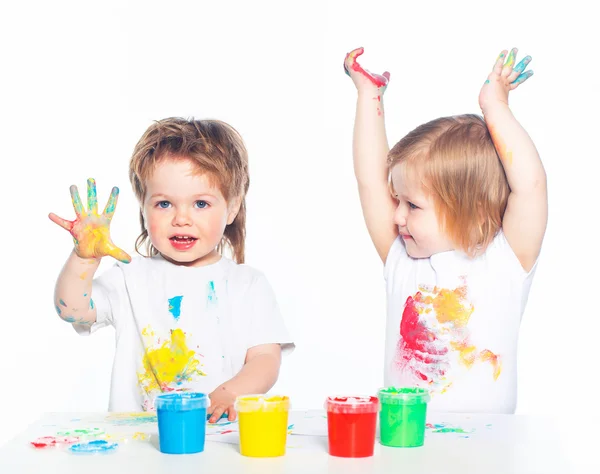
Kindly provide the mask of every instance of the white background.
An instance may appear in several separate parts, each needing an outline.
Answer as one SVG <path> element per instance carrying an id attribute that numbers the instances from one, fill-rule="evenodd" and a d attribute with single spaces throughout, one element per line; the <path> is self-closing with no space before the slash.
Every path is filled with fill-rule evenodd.
<path id="1" fill-rule="evenodd" d="M 326 395 L 336 393 L 373 393 L 383 382 L 385 298 L 381 264 L 364 228 L 352 169 L 351 142 L 356 91 L 341 67 L 346 52 L 364 45 L 363 66 L 375 72 L 391 71 L 392 79 L 386 94 L 387 129 L 390 146 L 419 124 L 440 116 L 476 112 L 478 92 L 500 50 L 516 46 L 533 57 L 534 77 L 510 96 L 512 109 L 537 144 L 549 178 L 550 218 L 542 255 L 523 322 L 519 347 L 519 413 L 596 412 L 598 334 L 600 327 L 597 230 L 599 154 L 598 40 L 596 17 L 585 2 L 439 2 L 275 2 L 254 1 L 21 2 L 0 12 L 1 83 L 0 102 L 2 225 L 2 328 L 0 332 L 0 442 L 8 439 L 44 412 L 106 410 L 115 333 L 107 328 L 88 338 L 80 337 L 55 315 L 52 299 L 54 280 L 73 245 L 69 235 L 46 218 L 50 211 L 73 219 L 68 187 L 75 183 L 84 191 L 87 177 L 96 177 L 101 207 L 115 184 L 122 190 L 112 229 L 113 240 L 131 254 L 139 230 L 137 206 L 127 178 L 128 160 L 136 142 L 153 120 L 173 116 L 224 119 L 239 130 L 247 143 L 251 162 L 251 185 L 248 201 L 247 262 L 265 272 L 276 291 L 285 319 L 297 342 L 297 351 L 285 361 L 275 390 L 291 396 L 294 408 L 320 408 Z M 113 264 L 106 258 L 100 270 Z"/>

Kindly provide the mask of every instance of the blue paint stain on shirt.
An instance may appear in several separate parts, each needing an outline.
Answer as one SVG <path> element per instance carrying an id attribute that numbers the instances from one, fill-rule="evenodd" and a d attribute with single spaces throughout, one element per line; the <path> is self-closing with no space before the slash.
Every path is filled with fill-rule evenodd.
<path id="1" fill-rule="evenodd" d="M 175 296 L 175 297 L 168 299 L 169 307 L 168 306 L 169 311 L 173 316 L 176 320 L 178 320 L 180 316 L 181 312 L 181 303 L 183 296 Z"/>
<path id="2" fill-rule="evenodd" d="M 215 289 L 214 281 L 209 281 L 207 285 L 207 306 L 212 305 L 216 305 L 218 301 L 218 300 Z"/>

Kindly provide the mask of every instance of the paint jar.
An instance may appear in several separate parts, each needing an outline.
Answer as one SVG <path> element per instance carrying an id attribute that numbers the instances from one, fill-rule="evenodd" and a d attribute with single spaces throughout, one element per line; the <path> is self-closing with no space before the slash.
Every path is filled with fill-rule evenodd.
<path id="1" fill-rule="evenodd" d="M 155 400 L 155 405 L 157 412 L 160 452 L 171 454 L 187 454 L 203 452 L 205 443 L 206 415 L 209 399 L 207 394 L 194 392 L 179 392 L 159 395 Z"/>
<path id="2" fill-rule="evenodd" d="M 416 388 L 397 388 L 391 387 L 379 390 L 378 397 L 381 404 L 380 419 L 380 441 L 382 445 L 394 447 L 418 447 L 424 444 L 427 404 L 430 399 L 429 393 L 426 389 Z"/>
<path id="3" fill-rule="evenodd" d="M 285 453 L 287 433 L 288 414 L 290 407 L 289 397 L 283 396 L 249 395 L 236 397 L 235 408 L 239 417 L 240 451 L 242 455 L 252 457 L 270 457 L 283 456 Z"/>
<path id="4" fill-rule="evenodd" d="M 373 455 L 374 449 L 377 419 L 379 404 L 377 397 L 369 396 L 365 397 L 328 397 L 324 405 L 327 412 L 329 454 L 333 456 L 353 458 L 368 457 Z"/>

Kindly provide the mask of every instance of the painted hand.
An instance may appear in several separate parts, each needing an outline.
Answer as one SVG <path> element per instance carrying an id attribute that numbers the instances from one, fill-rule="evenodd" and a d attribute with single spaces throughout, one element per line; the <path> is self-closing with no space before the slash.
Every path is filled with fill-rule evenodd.
<path id="1" fill-rule="evenodd" d="M 113 188 L 108 202 L 102 214 L 98 214 L 96 187 L 95 180 L 91 178 L 87 182 L 87 202 L 88 208 L 87 213 L 82 204 L 77 187 L 73 184 L 70 188 L 73 206 L 76 214 L 76 219 L 72 221 L 65 220 L 53 213 L 48 214 L 51 220 L 71 233 L 74 239 L 75 251 L 80 258 L 100 258 L 107 255 L 126 263 L 131 262 L 131 257 L 125 252 L 114 245 L 110 237 L 109 228 L 116 207 L 119 191 L 117 187 Z"/>
<path id="2" fill-rule="evenodd" d="M 235 421 L 237 415 L 234 406 L 236 395 L 227 389 L 225 386 L 221 385 L 214 390 L 209 396 L 211 403 L 207 411 L 210 416 L 209 423 L 216 423 L 220 418 L 223 413 L 227 413 L 229 421 Z"/>
<path id="3" fill-rule="evenodd" d="M 344 69 L 346 74 L 350 76 L 358 90 L 373 88 L 379 89 L 380 94 L 383 94 L 389 82 L 390 78 L 389 72 L 385 72 L 381 75 L 372 73 L 362 67 L 357 61 L 357 57 L 363 54 L 364 48 L 361 47 L 354 50 L 347 54 L 344 63 Z"/>
<path id="4" fill-rule="evenodd" d="M 514 66 L 518 49 L 514 47 L 506 57 L 508 51 L 505 50 L 500 53 L 492 70 L 482 88 L 479 97 L 479 104 L 483 112 L 499 103 L 501 104 L 508 105 L 508 98 L 509 92 L 515 89 L 533 75 L 533 71 L 524 71 L 532 58 L 528 55 L 515 66 Z"/>
<path id="5" fill-rule="evenodd" d="M 424 307 L 429 305 L 429 298 L 425 297 L 419 292 L 413 297 L 407 298 L 400 325 L 400 332 L 401 338 L 398 349 L 397 360 L 399 366 L 406 367 L 420 380 L 430 382 L 443 376 L 449 367 L 447 358 L 448 348 L 439 330 L 439 325 L 435 319 L 430 317 L 431 313 L 422 311 Z"/>

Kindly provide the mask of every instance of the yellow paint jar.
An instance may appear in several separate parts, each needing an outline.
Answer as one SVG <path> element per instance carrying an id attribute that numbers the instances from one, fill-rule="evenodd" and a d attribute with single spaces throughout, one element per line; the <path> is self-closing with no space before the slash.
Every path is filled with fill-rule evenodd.
<path id="1" fill-rule="evenodd" d="M 236 398 L 235 407 L 239 417 L 240 451 L 242 455 L 252 457 L 270 457 L 283 456 L 285 452 L 287 432 L 288 414 L 290 406 L 289 398 L 285 396 L 245 395 Z"/>

